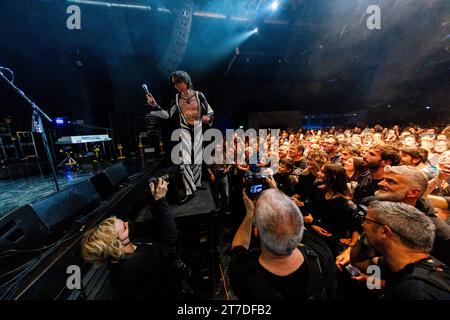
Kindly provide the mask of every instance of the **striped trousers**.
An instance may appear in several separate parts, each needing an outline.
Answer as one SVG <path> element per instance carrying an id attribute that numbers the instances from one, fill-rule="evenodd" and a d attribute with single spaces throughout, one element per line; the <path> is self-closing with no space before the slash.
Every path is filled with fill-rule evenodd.
<path id="1" fill-rule="evenodd" d="M 181 166 L 183 174 L 183 181 L 187 195 L 191 195 L 201 186 L 202 164 L 203 140 L 202 135 L 201 122 L 200 125 L 195 128 L 185 127 L 182 133 L 182 149 L 183 163 Z"/>

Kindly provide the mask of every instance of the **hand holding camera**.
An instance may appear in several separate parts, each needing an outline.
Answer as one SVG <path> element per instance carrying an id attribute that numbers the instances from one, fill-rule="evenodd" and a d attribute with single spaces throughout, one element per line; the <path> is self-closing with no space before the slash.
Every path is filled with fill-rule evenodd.
<path id="1" fill-rule="evenodd" d="M 246 210 L 246 216 L 251 217 L 253 217 L 255 208 L 254 205 L 253 200 L 250 199 L 247 195 L 245 190 L 244 188 L 243 195 L 243 199 Z"/>
<path id="2" fill-rule="evenodd" d="M 151 181 L 149 185 L 150 187 L 150 191 L 156 201 L 162 198 L 164 198 L 167 192 L 169 183 L 160 177 L 157 182 L 157 184 L 156 181 Z"/>

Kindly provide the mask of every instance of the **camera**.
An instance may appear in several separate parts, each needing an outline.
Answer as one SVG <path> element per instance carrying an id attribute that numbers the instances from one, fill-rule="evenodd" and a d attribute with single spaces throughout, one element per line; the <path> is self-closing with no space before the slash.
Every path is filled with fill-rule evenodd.
<path id="1" fill-rule="evenodd" d="M 148 187 L 152 181 L 156 186 L 158 183 L 159 178 L 160 178 L 167 182 L 171 181 L 178 173 L 179 169 L 177 166 L 166 168 L 158 170 L 158 171 L 155 175 L 150 177 L 147 182 Z"/>
<path id="2" fill-rule="evenodd" d="M 258 173 L 248 173 L 244 178 L 244 183 L 246 191 L 246 192 L 249 198 L 253 199 L 259 196 L 263 190 L 267 189 L 268 188 L 267 184 L 265 180 L 266 176 Z"/>
<path id="3" fill-rule="evenodd" d="M 168 174 L 164 174 L 164 175 L 157 177 L 154 176 L 149 178 L 148 181 L 148 185 L 151 185 L 149 184 L 154 183 L 155 185 L 155 187 L 158 183 L 159 179 L 160 178 L 165 181 L 168 182 L 170 177 L 170 175 Z"/>

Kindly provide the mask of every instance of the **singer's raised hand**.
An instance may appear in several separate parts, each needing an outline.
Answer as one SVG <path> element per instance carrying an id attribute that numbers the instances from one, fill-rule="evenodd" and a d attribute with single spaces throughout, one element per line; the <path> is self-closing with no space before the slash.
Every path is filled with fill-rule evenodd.
<path id="1" fill-rule="evenodd" d="M 156 101 L 152 95 L 150 94 L 148 94 L 146 95 L 147 103 L 148 104 L 153 107 L 156 107 L 157 105 Z"/>

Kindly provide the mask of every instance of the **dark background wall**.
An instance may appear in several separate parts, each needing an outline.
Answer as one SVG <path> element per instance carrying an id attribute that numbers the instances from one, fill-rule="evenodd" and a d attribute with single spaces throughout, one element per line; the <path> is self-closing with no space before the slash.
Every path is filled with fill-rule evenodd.
<path id="1" fill-rule="evenodd" d="M 221 19 L 194 15 L 186 51 L 178 68 L 186 70 L 191 74 L 196 88 L 204 92 L 217 114 L 216 125 L 221 129 L 245 123 L 250 112 L 277 110 L 300 110 L 303 114 L 338 113 L 357 113 L 359 122 L 448 121 L 450 100 L 448 90 L 450 82 L 450 1 L 351 1 L 323 0 L 283 1 L 279 13 L 269 14 L 261 9 L 253 12 L 249 1 L 194 1 L 194 11 L 223 13 L 227 18 Z M 115 2 L 152 6 L 152 11 L 81 4 L 81 30 L 68 30 L 66 26 L 68 1 L 45 0 L 9 0 L 0 2 L 0 64 L 15 70 L 16 84 L 53 117 L 67 116 L 99 126 L 112 126 L 131 142 L 143 123 L 144 99 L 141 84 L 147 83 L 160 104 L 168 106 L 175 92 L 168 79 L 157 67 L 167 49 L 172 32 L 174 17 L 173 10 L 180 6 L 180 1 L 162 1 L 124 0 Z M 1 80 L 0 85 L 0 113 L 12 114 L 17 127 L 29 128 L 30 108 Z M 379 4 L 382 8 L 382 30 L 366 29 L 364 14 L 368 4 Z M 232 41 L 256 25 L 260 31 L 243 42 Z M 248 23 L 231 19 L 232 15 L 250 17 Z M 240 48 L 239 55 L 235 55 L 235 47 Z M 157 7 L 167 8 L 158 12 Z"/>

